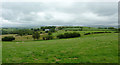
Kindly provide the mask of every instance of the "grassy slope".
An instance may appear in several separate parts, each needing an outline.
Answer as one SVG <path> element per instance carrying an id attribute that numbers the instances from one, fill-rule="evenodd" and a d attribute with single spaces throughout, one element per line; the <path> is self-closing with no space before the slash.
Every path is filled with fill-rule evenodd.
<path id="1" fill-rule="evenodd" d="M 83 29 L 81 30 L 86 31 L 109 31 L 109 29 L 100 29 L 92 27 L 91 28 L 87 27 L 83 27 Z M 65 28 L 62 30 L 80 30 L 82 28 Z"/>
<path id="2" fill-rule="evenodd" d="M 34 40 L 32 37 L 32 35 L 19 36 L 16 35 L 18 34 L 7 34 L 5 35 L 0 35 L 1 38 L 8 36 L 14 36 L 15 38 L 14 42 L 15 41 L 29 41 Z M 77 32 L 81 34 L 83 37 L 84 33 L 93 32 L 105 32 L 103 31 L 65 31 L 62 30 L 58 31 L 54 33 L 51 34 L 54 36 L 55 39 L 57 35 L 62 34 L 68 32 Z M 47 33 L 46 34 L 42 34 L 40 35 L 40 39 L 41 41 L 43 36 L 47 35 Z M 113 32 L 115 31 L 111 31 L 109 32 Z"/>
<path id="3" fill-rule="evenodd" d="M 77 32 L 81 34 L 82 36 L 86 33 L 99 32 L 106 32 L 104 31 L 67 31 L 61 30 L 59 31 L 58 31 L 54 33 L 53 32 L 53 36 L 57 36 L 57 35 L 66 33 L 67 32 Z M 114 31 L 107 31 L 110 32 L 116 32 Z"/>
<path id="4" fill-rule="evenodd" d="M 0 40 L 0 64 L 2 64 L 2 42 Z"/>
<path id="5" fill-rule="evenodd" d="M 41 41 L 22 42 L 3 42 L 3 63 L 17 63 L 21 62 L 36 63 L 59 63 L 57 62 L 62 63 L 114 63 L 118 62 L 118 35 L 115 33 L 112 33 L 108 34 L 100 34 L 90 35 L 78 38 L 68 39 L 55 40 Z"/>

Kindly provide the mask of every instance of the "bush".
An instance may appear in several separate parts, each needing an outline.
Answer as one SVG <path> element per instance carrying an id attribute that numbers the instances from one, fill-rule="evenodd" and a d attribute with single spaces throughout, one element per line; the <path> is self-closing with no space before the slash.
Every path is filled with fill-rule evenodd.
<path id="1" fill-rule="evenodd" d="M 52 40 L 53 38 L 54 37 L 50 35 L 46 35 L 48 36 L 43 37 L 43 40 Z"/>
<path id="2" fill-rule="evenodd" d="M 109 32 L 105 31 L 106 32 L 93 32 L 93 34 L 105 33 L 111 33 L 113 32 Z"/>
<path id="3" fill-rule="evenodd" d="M 65 35 L 61 34 L 56 37 L 60 39 L 64 38 L 64 36 Z"/>
<path id="4" fill-rule="evenodd" d="M 86 33 L 83 35 L 90 35 L 92 33 Z M 93 32 L 93 34 L 94 34 L 94 33 Z"/>
<path id="5" fill-rule="evenodd" d="M 64 38 L 71 38 L 78 37 L 82 36 L 78 33 L 75 32 L 71 33 L 66 33 L 58 35 L 57 38 L 61 39 Z"/>
<path id="6" fill-rule="evenodd" d="M 109 32 L 105 31 L 105 33 L 111 33 L 113 32 Z"/>
<path id="7" fill-rule="evenodd" d="M 11 36 L 8 36 L 3 38 L 2 37 L 2 41 L 11 41 L 15 40 L 15 37 Z"/>
<path id="8" fill-rule="evenodd" d="M 37 39 L 37 41 L 40 37 L 40 34 L 38 32 L 34 32 L 32 35 L 32 37 L 35 39 L 33 40 Z"/>
<path id="9" fill-rule="evenodd" d="M 50 31 L 45 31 L 45 33 L 48 33 Z"/>
<path id="10" fill-rule="evenodd" d="M 41 35 L 43 32 L 40 32 Z"/>
<path id="11" fill-rule="evenodd" d="M 120 33 L 117 31 L 115 32 L 113 33 Z"/>
<path id="12" fill-rule="evenodd" d="M 106 31 L 104 32 L 98 32 L 86 33 L 84 35 L 96 34 L 105 33 L 113 33 L 111 32 Z"/>
<path id="13" fill-rule="evenodd" d="M 80 37 L 81 35 L 79 33 L 73 32 L 72 35 L 72 37 Z"/>
<path id="14" fill-rule="evenodd" d="M 49 30 L 48 35 L 52 35 L 52 31 L 51 33 Z"/>

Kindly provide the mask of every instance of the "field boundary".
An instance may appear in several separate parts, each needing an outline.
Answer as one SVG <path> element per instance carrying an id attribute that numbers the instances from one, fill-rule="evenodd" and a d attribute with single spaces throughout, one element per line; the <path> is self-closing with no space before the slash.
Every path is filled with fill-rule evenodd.
<path id="1" fill-rule="evenodd" d="M 119 65 L 119 63 L 4 63 L 1 65 Z"/>

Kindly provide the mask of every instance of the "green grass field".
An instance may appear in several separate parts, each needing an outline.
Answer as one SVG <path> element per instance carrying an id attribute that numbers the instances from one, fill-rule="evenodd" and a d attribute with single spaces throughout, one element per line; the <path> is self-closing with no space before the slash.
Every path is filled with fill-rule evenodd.
<path id="1" fill-rule="evenodd" d="M 32 37 L 32 35 L 29 35 L 19 36 L 16 34 L 6 34 L 4 35 L 0 35 L 1 38 L 8 36 L 14 36 L 15 38 L 14 42 L 15 41 L 29 41 L 34 40 Z M 68 32 L 77 32 L 81 34 L 81 36 L 84 36 L 85 33 L 87 33 L 91 32 L 89 33 L 94 32 L 105 32 L 103 31 L 67 31 L 62 30 L 58 31 L 54 33 L 51 34 L 54 36 L 55 39 L 57 35 L 62 34 Z M 42 40 L 42 36 L 43 38 L 46 34 L 47 36 L 47 33 L 42 34 L 40 35 L 40 39 L 38 40 Z M 107 31 L 110 32 L 116 32 L 114 31 Z M 39 32 L 40 32 L 40 31 L 39 30 Z"/>
<path id="2" fill-rule="evenodd" d="M 2 42 L 0 40 L 0 64 L 2 64 Z"/>
<path id="3" fill-rule="evenodd" d="M 107 29 L 100 29 L 92 27 L 91 28 L 87 27 L 83 27 L 82 31 L 110 31 Z M 82 28 L 65 28 L 62 30 L 80 30 Z"/>
<path id="4" fill-rule="evenodd" d="M 98 34 L 88 35 L 76 38 L 62 39 L 51 40 L 43 41 L 33 41 L 19 42 L 13 41 L 15 42 L 4 42 L 2 43 L 3 55 L 2 62 L 5 63 L 118 63 L 118 33 L 106 33 L 102 34 Z M 54 33 L 53 35 L 55 35 Z"/>

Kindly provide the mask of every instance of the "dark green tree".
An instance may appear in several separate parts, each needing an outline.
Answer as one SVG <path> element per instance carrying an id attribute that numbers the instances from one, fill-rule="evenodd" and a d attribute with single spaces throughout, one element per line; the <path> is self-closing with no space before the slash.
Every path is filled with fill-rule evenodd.
<path id="1" fill-rule="evenodd" d="M 15 37 L 11 36 L 8 36 L 3 38 L 2 37 L 2 41 L 11 41 L 15 40 Z"/>
<path id="2" fill-rule="evenodd" d="M 113 27 L 108 27 L 108 29 L 116 29 Z"/>
<path id="3" fill-rule="evenodd" d="M 51 33 L 49 30 L 48 35 L 52 35 L 52 31 Z"/>
<path id="4" fill-rule="evenodd" d="M 32 36 L 34 40 L 37 39 L 37 41 L 40 37 L 40 34 L 38 32 L 34 32 Z"/>

